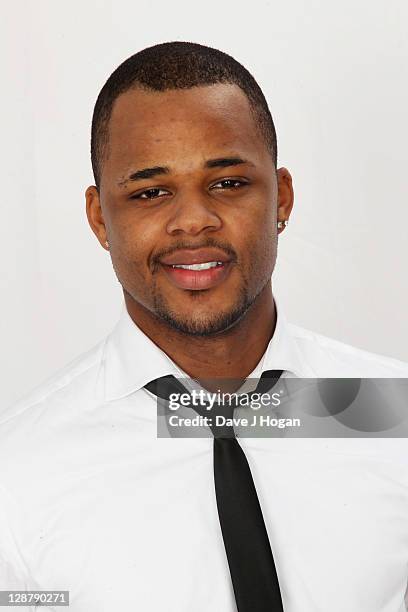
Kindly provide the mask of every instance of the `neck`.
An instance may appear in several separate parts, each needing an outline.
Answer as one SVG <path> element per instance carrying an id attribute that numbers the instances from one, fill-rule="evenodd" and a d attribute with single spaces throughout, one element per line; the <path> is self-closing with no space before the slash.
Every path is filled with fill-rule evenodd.
<path id="1" fill-rule="evenodd" d="M 237 380 L 237 385 L 250 374 L 259 362 L 267 347 L 269 342 L 273 335 L 276 323 L 276 312 L 271 289 L 270 280 L 241 320 L 231 328 L 225 332 L 206 337 L 187 336 L 157 318 L 150 312 L 125 293 L 125 300 L 128 313 L 141 330 L 183 370 L 192 378 L 202 381 L 213 378 L 227 378 Z"/>

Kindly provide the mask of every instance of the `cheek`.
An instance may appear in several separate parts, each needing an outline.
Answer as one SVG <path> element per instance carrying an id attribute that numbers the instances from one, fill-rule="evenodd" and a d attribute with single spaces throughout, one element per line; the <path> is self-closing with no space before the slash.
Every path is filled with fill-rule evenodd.
<path id="1" fill-rule="evenodd" d="M 277 249 L 276 226 L 276 212 L 272 204 L 267 205 L 255 204 L 250 207 L 250 214 L 237 220 L 235 228 L 235 239 L 238 250 L 241 254 L 244 273 L 248 278 L 252 278 L 254 282 L 263 282 L 265 278 L 271 275 L 273 271 L 276 259 Z"/>
<path id="2" fill-rule="evenodd" d="M 248 202 L 244 210 L 237 211 L 232 223 L 233 231 L 235 238 L 235 242 L 243 252 L 248 253 L 250 257 L 256 252 L 273 249 L 274 238 L 276 225 L 276 211 L 271 202 L 260 199 L 250 202 Z"/>
<path id="3" fill-rule="evenodd" d="M 158 235 L 158 227 L 156 223 L 143 223 L 132 214 L 121 213 L 110 219 L 110 227 L 108 227 L 108 234 L 110 239 L 112 264 L 117 276 L 122 284 L 133 294 L 141 295 L 145 293 L 145 289 L 152 283 L 151 255 L 160 243 L 160 239 Z"/>
<path id="4" fill-rule="evenodd" d="M 133 262 L 142 265 L 146 268 L 151 253 L 158 241 L 157 230 L 157 224 L 153 223 L 146 223 L 137 218 L 135 214 L 121 213 L 110 219 L 108 231 L 112 248 L 112 253 L 120 260 L 126 261 L 130 264 Z"/>

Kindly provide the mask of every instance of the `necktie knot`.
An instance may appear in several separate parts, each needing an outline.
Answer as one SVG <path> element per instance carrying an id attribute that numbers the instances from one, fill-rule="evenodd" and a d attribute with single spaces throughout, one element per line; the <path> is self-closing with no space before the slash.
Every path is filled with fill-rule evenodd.
<path id="1" fill-rule="evenodd" d="M 151 381 L 145 385 L 146 389 L 158 397 L 169 403 L 173 397 L 183 395 L 185 400 L 189 397 L 190 401 L 184 401 L 183 406 L 193 409 L 198 415 L 205 418 L 210 416 L 210 428 L 214 438 L 230 438 L 235 437 L 234 424 L 234 412 L 238 405 L 237 401 L 240 396 L 235 393 L 228 393 L 218 394 L 218 401 L 214 401 L 210 402 L 203 397 L 199 402 L 193 400 L 192 393 L 182 384 L 181 380 L 172 375 L 166 375 Z M 282 374 L 282 370 L 266 370 L 262 374 L 257 384 L 255 389 L 247 394 L 249 403 L 253 395 L 267 392 L 272 389 Z"/>

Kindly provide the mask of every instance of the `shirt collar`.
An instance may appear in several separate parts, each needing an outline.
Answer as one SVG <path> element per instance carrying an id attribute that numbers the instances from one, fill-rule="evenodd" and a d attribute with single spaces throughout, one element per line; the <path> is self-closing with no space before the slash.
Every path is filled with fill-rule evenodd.
<path id="1" fill-rule="evenodd" d="M 291 325 L 287 320 L 281 302 L 274 293 L 274 299 L 277 319 L 274 333 L 269 343 L 262 362 L 262 369 L 259 375 L 266 370 L 282 370 L 291 376 L 300 377 L 313 377 L 316 375 L 309 365 L 302 352 L 296 336 Z"/>
<path id="2" fill-rule="evenodd" d="M 180 378 L 181 370 L 166 353 L 159 348 L 133 321 L 123 304 L 121 315 L 115 327 L 106 340 L 103 353 L 101 372 L 104 398 L 108 401 L 122 398 L 140 389 L 148 382 L 159 377 L 171 374 Z M 262 359 L 261 371 L 256 374 L 260 376 L 264 370 L 284 370 L 289 375 L 300 377 L 314 376 L 302 357 L 299 347 L 283 312 L 280 302 L 274 297 L 277 315 L 277 320 L 273 336 Z"/>

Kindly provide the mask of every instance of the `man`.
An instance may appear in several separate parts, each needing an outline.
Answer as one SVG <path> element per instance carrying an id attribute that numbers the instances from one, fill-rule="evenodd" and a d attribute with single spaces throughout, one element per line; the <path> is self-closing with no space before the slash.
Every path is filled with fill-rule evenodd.
<path id="1" fill-rule="evenodd" d="M 156 45 L 129 58 L 112 74 L 98 96 L 92 123 L 92 160 L 96 184 L 86 189 L 87 218 L 101 245 L 110 252 L 115 272 L 124 292 L 125 306 L 120 320 L 110 336 L 1 417 L 0 534 L 0 589 L 70 590 L 70 608 L 77 612 L 129 610 L 188 612 L 283 609 L 287 612 L 403 612 L 408 570 L 408 453 L 403 439 L 299 439 L 243 438 L 233 452 L 244 452 L 250 466 L 277 572 L 263 576 L 264 564 L 253 558 L 238 561 L 248 574 L 260 575 L 259 588 L 274 584 L 277 604 L 272 607 L 254 591 L 241 595 L 227 540 L 228 521 L 222 523 L 223 502 L 214 489 L 213 437 L 178 439 L 157 437 L 156 380 L 185 379 L 186 388 L 210 388 L 215 379 L 229 379 L 232 389 L 245 389 L 246 380 L 272 371 L 275 378 L 356 377 L 407 377 L 408 366 L 395 360 L 373 355 L 288 324 L 272 293 L 271 278 L 276 260 L 278 236 L 285 228 L 293 206 L 292 180 L 287 168 L 278 168 L 275 129 L 265 98 L 249 71 L 221 51 L 195 44 L 179 42 Z M 246 535 L 242 526 L 250 513 L 235 502 L 236 549 Z"/>

